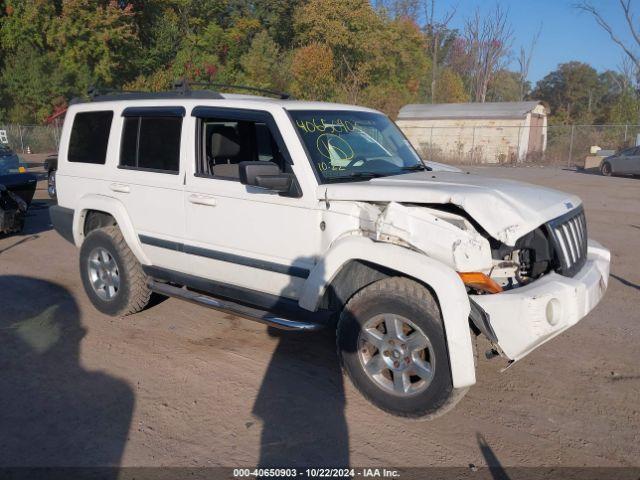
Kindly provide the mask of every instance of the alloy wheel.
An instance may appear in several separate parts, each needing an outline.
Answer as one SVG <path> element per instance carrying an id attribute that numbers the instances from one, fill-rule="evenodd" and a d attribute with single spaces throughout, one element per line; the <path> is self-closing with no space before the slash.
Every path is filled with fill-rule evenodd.
<path id="1" fill-rule="evenodd" d="M 421 329 L 407 318 L 393 314 L 381 314 L 373 317 L 366 322 L 359 333 L 358 344 L 359 348 L 358 355 L 363 368 L 367 376 L 380 387 L 390 393 L 401 396 L 411 396 L 422 392 L 427 389 L 434 376 L 435 368 L 435 355 L 430 341 Z"/>

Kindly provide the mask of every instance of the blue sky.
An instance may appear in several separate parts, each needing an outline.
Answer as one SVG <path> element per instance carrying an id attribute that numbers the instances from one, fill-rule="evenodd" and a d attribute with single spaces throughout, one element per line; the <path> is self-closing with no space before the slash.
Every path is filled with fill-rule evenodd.
<path id="1" fill-rule="evenodd" d="M 521 45 L 528 46 L 542 21 L 542 32 L 534 53 L 528 78 L 534 83 L 556 68 L 558 64 L 573 60 L 583 61 L 592 65 L 599 71 L 609 69 L 618 70 L 623 58 L 622 50 L 610 40 L 608 34 L 601 29 L 590 15 L 579 11 L 572 6 L 574 2 L 570 0 L 502 0 L 501 4 L 509 9 L 510 19 L 515 33 L 514 54 L 511 68 L 517 69 L 516 56 Z M 483 10 L 489 10 L 495 7 L 495 0 L 436 0 L 436 10 L 441 14 L 453 5 L 457 5 L 456 14 L 449 27 L 463 29 L 465 17 L 470 16 L 478 6 Z M 594 5 L 599 9 L 614 28 L 621 32 L 621 38 L 630 39 L 625 20 L 617 0 L 592 0 Z M 636 13 L 636 24 L 640 26 L 640 7 Z"/>

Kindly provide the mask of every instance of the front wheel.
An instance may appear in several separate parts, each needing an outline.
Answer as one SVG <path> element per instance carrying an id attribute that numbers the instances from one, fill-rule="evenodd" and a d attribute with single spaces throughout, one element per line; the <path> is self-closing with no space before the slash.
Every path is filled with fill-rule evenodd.
<path id="1" fill-rule="evenodd" d="M 612 171 L 611 164 L 607 162 L 603 162 L 602 166 L 601 167 L 601 174 L 604 176 L 610 176 L 612 175 Z"/>
<path id="2" fill-rule="evenodd" d="M 434 418 L 450 410 L 462 397 L 467 389 L 453 389 L 444 330 L 438 305 L 429 290 L 417 282 L 406 278 L 393 277 L 378 281 L 362 289 L 347 303 L 338 323 L 338 352 L 342 366 L 357 389 L 375 406 L 393 415 L 422 419 Z"/>

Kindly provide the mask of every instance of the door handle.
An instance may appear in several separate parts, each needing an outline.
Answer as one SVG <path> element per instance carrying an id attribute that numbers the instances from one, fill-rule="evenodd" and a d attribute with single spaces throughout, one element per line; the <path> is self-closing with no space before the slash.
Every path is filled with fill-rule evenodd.
<path id="1" fill-rule="evenodd" d="M 110 189 L 115 192 L 124 193 L 130 193 L 130 188 L 128 185 L 116 183 L 112 183 L 111 185 L 110 183 Z"/>
<path id="2" fill-rule="evenodd" d="M 188 198 L 189 202 L 193 204 L 208 206 L 216 206 L 216 200 L 214 197 L 203 195 L 191 194 Z"/>

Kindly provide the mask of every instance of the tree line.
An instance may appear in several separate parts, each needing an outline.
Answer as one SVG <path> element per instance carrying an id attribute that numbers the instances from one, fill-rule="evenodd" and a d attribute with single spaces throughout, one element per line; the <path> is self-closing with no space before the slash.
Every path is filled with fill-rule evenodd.
<path id="1" fill-rule="evenodd" d="M 517 72 L 507 67 L 514 56 L 514 36 L 507 9 L 499 4 L 469 14 L 460 30 L 448 27 L 451 19 L 460 12 L 438 10 L 435 0 L 151 0 L 0 0 L 0 122 L 39 123 L 92 86 L 107 89 L 158 91 L 168 89 L 176 79 L 244 85 L 290 92 L 295 98 L 354 103 L 380 109 L 393 117 L 407 103 L 440 103 L 476 101 L 514 101 L 532 98 L 549 103 L 552 123 L 636 123 L 640 112 L 635 79 L 629 72 L 598 72 L 587 64 L 575 62 L 564 63 L 533 86 L 527 80 L 528 70 L 535 52 L 536 36 L 528 47 L 519 49 Z"/>

